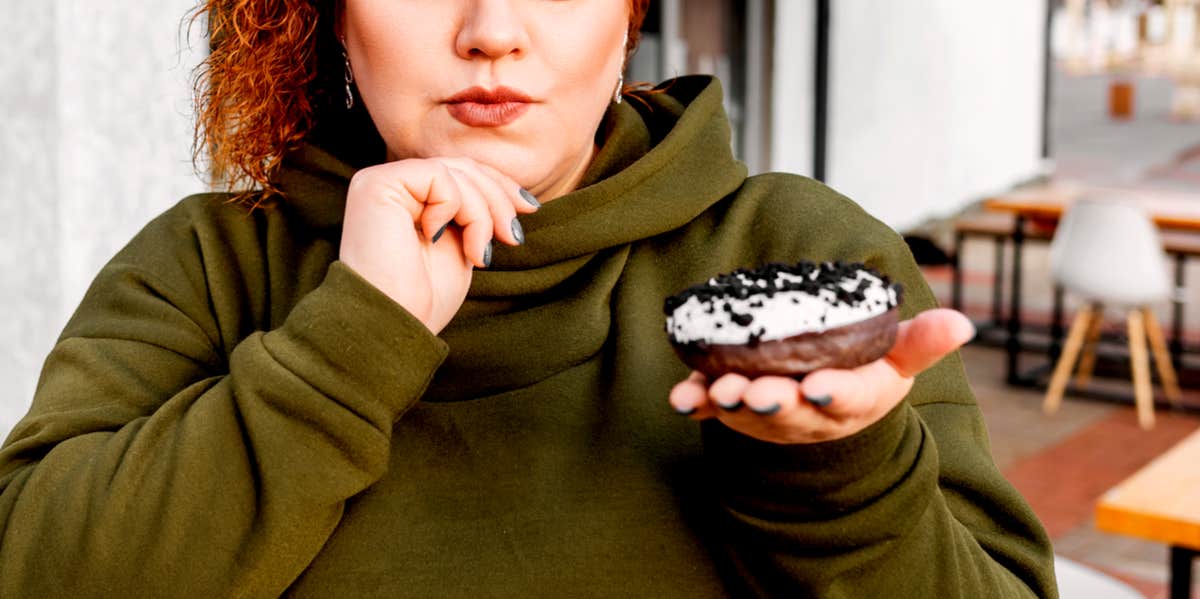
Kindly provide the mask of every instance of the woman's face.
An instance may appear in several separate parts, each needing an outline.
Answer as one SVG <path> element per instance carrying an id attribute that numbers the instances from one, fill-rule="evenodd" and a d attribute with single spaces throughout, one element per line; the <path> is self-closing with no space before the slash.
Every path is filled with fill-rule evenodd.
<path id="1" fill-rule="evenodd" d="M 613 95 L 624 60 L 623 41 L 629 18 L 628 0 L 344 0 L 340 25 L 360 97 L 387 145 L 390 159 L 421 158 L 439 156 L 468 157 L 500 170 L 543 199 L 551 199 L 572 190 L 594 153 L 594 134 Z"/>

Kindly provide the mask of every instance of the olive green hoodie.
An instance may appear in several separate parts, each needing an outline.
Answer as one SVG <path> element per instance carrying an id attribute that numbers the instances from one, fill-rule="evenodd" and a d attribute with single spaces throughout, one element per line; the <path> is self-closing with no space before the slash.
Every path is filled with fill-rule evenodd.
<path id="1" fill-rule="evenodd" d="M 785 447 L 751 440 L 714 423 L 701 425 L 675 414 L 665 401 L 670 386 L 687 374 L 665 341 L 663 298 L 717 273 L 770 261 L 862 260 L 907 286 L 906 317 L 935 304 L 900 238 L 849 201 L 812 180 L 786 174 L 751 177 L 732 157 L 718 83 L 696 76 L 611 109 L 597 135 L 603 146 L 580 189 L 524 217 L 525 246 L 496 248 L 492 268 L 476 272 L 468 301 L 438 337 L 336 259 L 344 200 L 353 167 L 312 144 L 291 153 L 279 178 L 287 201 L 249 214 L 217 193 L 187 198 L 151 223 L 102 270 L 46 362 L 31 410 L 0 451 L 0 597 L 519 597 L 542 596 L 1006 597 L 1055 595 L 1049 544 L 1036 518 L 991 463 L 983 423 L 956 356 L 920 376 L 906 403 L 866 430 L 842 441 Z"/>

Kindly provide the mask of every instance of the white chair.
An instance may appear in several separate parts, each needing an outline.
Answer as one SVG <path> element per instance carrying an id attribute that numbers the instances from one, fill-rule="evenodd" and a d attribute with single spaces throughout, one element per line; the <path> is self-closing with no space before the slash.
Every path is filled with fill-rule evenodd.
<path id="1" fill-rule="evenodd" d="M 1167 274 L 1167 261 L 1155 226 L 1141 209 L 1132 204 L 1108 197 L 1082 198 L 1071 206 L 1059 226 L 1051 243 L 1050 260 L 1052 277 L 1066 289 L 1083 297 L 1086 303 L 1078 312 L 1070 328 L 1064 348 L 1052 375 L 1043 406 L 1045 412 L 1052 415 L 1058 408 L 1073 367 L 1083 349 L 1075 384 L 1085 387 L 1091 377 L 1104 306 L 1120 306 L 1126 315 L 1138 422 L 1144 430 L 1154 426 L 1153 398 L 1146 341 L 1148 336 L 1166 396 L 1175 404 L 1180 400 L 1180 391 L 1161 330 L 1149 305 L 1169 300 L 1172 290 Z"/>

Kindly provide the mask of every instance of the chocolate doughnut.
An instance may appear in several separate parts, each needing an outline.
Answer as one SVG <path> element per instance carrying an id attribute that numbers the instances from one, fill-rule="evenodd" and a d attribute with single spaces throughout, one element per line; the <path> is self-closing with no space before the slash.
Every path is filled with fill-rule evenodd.
<path id="1" fill-rule="evenodd" d="M 754 270 L 740 269 L 689 288 L 669 298 L 664 303 L 668 337 L 677 354 L 687 365 L 713 379 L 731 371 L 751 378 L 766 375 L 801 376 L 821 368 L 853 368 L 884 356 L 895 342 L 901 287 L 880 273 L 857 263 L 802 261 L 794 265 L 773 263 Z"/>

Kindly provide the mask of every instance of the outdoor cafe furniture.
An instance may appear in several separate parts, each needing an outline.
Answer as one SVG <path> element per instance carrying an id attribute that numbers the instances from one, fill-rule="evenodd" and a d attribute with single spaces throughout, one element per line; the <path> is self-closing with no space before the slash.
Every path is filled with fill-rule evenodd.
<path id="1" fill-rule="evenodd" d="M 1200 431 L 1196 431 L 1163 454 L 1105 493 L 1099 501 L 1096 510 L 1096 526 L 1101 531 L 1126 535 L 1163 543 L 1170 547 L 1170 599 L 1186 599 L 1191 595 L 1193 560 L 1200 555 L 1200 467 Z"/>
<path id="2" fill-rule="evenodd" d="M 1171 295 L 1166 259 L 1156 228 L 1142 210 L 1132 203 L 1112 197 L 1082 199 L 1073 203 L 1055 232 L 1050 251 L 1051 273 L 1056 283 L 1087 302 L 1078 311 L 1050 381 L 1043 405 L 1047 415 L 1057 411 L 1076 361 L 1080 356 L 1077 385 L 1084 388 L 1091 374 L 1105 306 L 1119 306 L 1126 314 L 1136 404 L 1139 424 L 1145 430 L 1154 426 L 1153 399 L 1146 342 L 1148 337 L 1167 397 L 1178 404 L 1181 394 L 1162 333 L 1150 305 L 1167 301 Z"/>
<path id="3" fill-rule="evenodd" d="M 1023 324 L 1021 319 L 1023 246 L 1031 223 L 1052 230 L 1072 201 L 1084 194 L 1111 192 L 1130 193 L 1129 189 L 1115 189 L 1056 183 L 1029 187 L 989 197 L 983 204 L 987 210 L 1012 215 L 1012 228 L 1009 236 L 1013 249 L 1009 275 L 1010 282 L 1004 344 L 1006 352 L 1006 379 L 1010 384 L 1027 386 L 1035 384 L 1037 378 L 1026 375 L 1019 370 L 1019 355 L 1026 348 L 1022 341 Z M 1147 193 L 1134 190 L 1139 196 L 1139 204 L 1161 230 L 1165 248 L 1174 259 L 1174 285 L 1177 291 L 1185 289 L 1184 273 L 1187 257 L 1200 256 L 1200 195 L 1160 192 Z M 1178 368 L 1182 354 L 1190 349 L 1183 344 L 1183 304 L 1177 296 L 1172 312 L 1169 347 L 1174 363 Z M 1061 340 L 1062 296 L 1056 292 L 1051 330 L 1051 355 L 1058 354 L 1057 345 Z"/>

